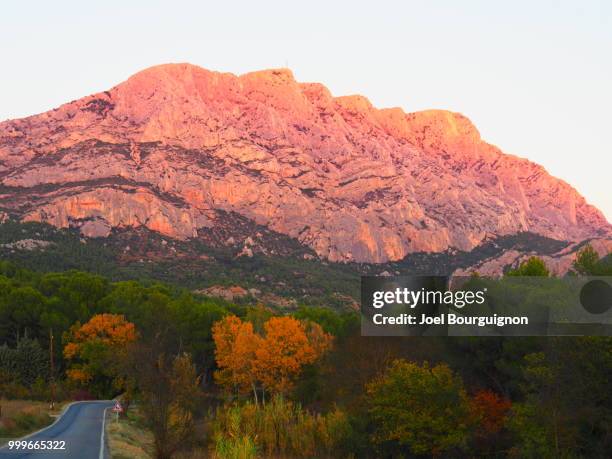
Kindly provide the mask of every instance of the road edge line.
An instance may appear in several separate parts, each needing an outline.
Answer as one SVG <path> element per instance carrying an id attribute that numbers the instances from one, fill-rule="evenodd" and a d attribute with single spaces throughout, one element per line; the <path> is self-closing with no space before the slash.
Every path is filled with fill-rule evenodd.
<path id="1" fill-rule="evenodd" d="M 101 431 L 100 442 L 99 459 L 104 459 L 105 439 L 105 430 L 106 414 L 109 407 L 106 407 L 103 412 L 103 416 L 102 427 Z"/>

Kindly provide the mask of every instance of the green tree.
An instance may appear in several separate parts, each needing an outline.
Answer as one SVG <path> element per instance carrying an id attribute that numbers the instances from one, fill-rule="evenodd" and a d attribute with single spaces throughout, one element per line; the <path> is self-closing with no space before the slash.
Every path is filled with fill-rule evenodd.
<path id="1" fill-rule="evenodd" d="M 522 364 L 524 357 L 528 354 L 540 351 L 543 346 L 544 338 L 534 337 L 523 337 L 519 340 L 512 337 L 448 337 L 445 360 L 452 363 L 453 367 L 460 368 L 463 376 L 466 380 L 475 381 L 491 388 L 507 397 L 517 396 L 521 393 L 520 384 L 522 380 L 523 368 Z"/>
<path id="2" fill-rule="evenodd" d="M 60 299 L 64 308 L 63 312 L 71 319 L 71 323 L 78 321 L 85 322 L 93 315 L 100 311 L 100 302 L 105 295 L 109 293 L 109 283 L 107 279 L 101 276 L 79 271 L 71 271 L 64 273 L 50 273 L 43 276 L 40 282 L 40 291 L 47 296 L 55 296 Z"/>
<path id="3" fill-rule="evenodd" d="M 612 439 L 609 434 L 612 423 L 612 394 L 609 389 L 609 382 L 612 378 L 612 337 L 581 337 L 577 338 L 550 338 L 547 346 L 543 351 L 527 355 L 524 362 L 523 402 L 514 406 L 509 425 L 516 439 L 515 454 L 521 457 L 605 457 L 612 448 Z"/>
<path id="4" fill-rule="evenodd" d="M 6 342 L 10 344 L 15 344 L 19 336 L 23 336 L 27 334 L 33 337 L 39 337 L 41 332 L 40 317 L 45 307 L 46 299 L 40 292 L 31 286 L 13 286 L 11 285 L 5 295 L 0 296 L 0 342 Z"/>
<path id="5" fill-rule="evenodd" d="M 546 277 L 550 276 L 550 272 L 542 259 L 538 257 L 533 256 L 526 260 L 520 263 L 519 267 L 514 269 L 510 269 L 506 274 L 508 276 L 539 276 Z"/>
<path id="6" fill-rule="evenodd" d="M 190 354 L 196 367 L 203 373 L 203 383 L 208 383 L 212 381 L 212 373 L 215 366 L 214 353 L 214 343 L 212 335 L 212 328 L 214 323 L 222 319 L 228 313 L 226 309 L 210 300 L 197 301 L 190 295 L 185 294 L 172 302 L 172 314 L 176 323 L 176 337 L 184 350 Z"/>
<path id="7" fill-rule="evenodd" d="M 451 450 L 464 447 L 468 438 L 470 405 L 461 380 L 444 363 L 432 367 L 426 362 L 422 365 L 397 359 L 385 373 L 367 385 L 368 405 L 374 431 L 371 439 L 382 449 L 390 448 L 398 453 L 410 452 L 417 455 L 427 454 L 438 456 Z"/>
<path id="8" fill-rule="evenodd" d="M 599 261 L 599 256 L 590 244 L 587 244 L 583 249 L 579 251 L 573 264 L 573 267 L 577 273 L 584 275 L 592 275 L 595 273 L 597 265 Z"/>
<path id="9" fill-rule="evenodd" d="M 612 275 L 612 254 L 608 254 L 606 257 L 600 258 L 598 254 L 590 244 L 588 244 L 580 251 L 579 251 L 573 264 L 574 270 L 579 274 L 597 276 L 607 276 Z"/>
<path id="10" fill-rule="evenodd" d="M 359 315 L 356 313 L 339 313 L 331 309 L 322 307 L 300 307 L 293 316 L 300 320 L 307 320 L 318 324 L 322 327 L 324 331 L 338 337 L 343 337 L 347 336 L 349 332 L 359 327 Z"/>
<path id="11" fill-rule="evenodd" d="M 127 320 L 136 324 L 141 335 L 146 339 L 151 339 L 159 330 L 161 324 L 170 334 L 176 334 L 177 319 L 172 306 L 172 296 L 170 290 L 162 285 L 156 284 L 149 286 L 145 286 L 138 282 L 130 281 L 117 283 L 113 286 L 112 290 L 101 302 L 102 308 L 107 311 L 125 316 Z"/>
<path id="12" fill-rule="evenodd" d="M 38 379 L 47 379 L 49 367 L 47 352 L 40 345 L 38 341 L 25 336 L 18 339 L 15 347 L 11 348 L 6 345 L 0 346 L 0 370 L 5 376 L 10 378 L 12 381 L 27 387 L 31 387 Z"/>

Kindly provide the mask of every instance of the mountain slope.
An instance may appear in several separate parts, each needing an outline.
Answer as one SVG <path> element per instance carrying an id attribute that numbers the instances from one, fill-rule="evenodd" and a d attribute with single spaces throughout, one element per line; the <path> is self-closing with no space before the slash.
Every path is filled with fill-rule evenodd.
<path id="1" fill-rule="evenodd" d="M 278 233 L 273 233 L 238 216 L 227 214 L 221 219 L 225 225 L 216 227 L 205 236 L 186 240 L 170 239 L 144 227 L 113 230 L 107 238 L 83 238 L 77 229 L 59 229 L 43 223 L 10 221 L 0 224 L 0 266 L 3 260 L 15 262 L 16 266 L 39 272 L 62 271 L 75 269 L 103 275 L 114 281 L 129 280 L 158 281 L 208 294 L 212 291 L 231 291 L 235 285 L 250 293 L 254 289 L 260 293 L 250 300 L 285 308 L 296 304 L 324 306 L 343 309 L 353 309 L 360 297 L 360 275 L 470 275 L 475 271 L 483 275 L 497 276 L 527 257 L 534 255 L 543 258 L 554 273 L 564 274 L 583 245 L 557 241 L 529 233 L 521 233 L 487 240 L 469 252 L 449 251 L 438 253 L 413 253 L 403 260 L 379 264 L 363 263 L 329 262 L 313 256 L 312 250 Z M 612 250 L 612 239 L 588 241 L 603 257 Z M 234 243 L 227 244 L 227 235 L 231 230 Z"/>
<path id="2" fill-rule="evenodd" d="M 573 241 L 612 235 L 611 225 L 569 185 L 547 174 L 541 166 L 507 154 L 481 140 L 477 130 L 463 115 L 439 110 L 406 114 L 399 109 L 376 110 L 363 96 L 332 97 L 324 85 L 297 83 L 288 70 L 270 70 L 238 76 L 210 71 L 187 64 L 168 64 L 144 70 L 111 90 L 77 100 L 45 113 L 0 124 L 0 210 L 26 221 L 44 221 L 60 227 L 77 226 L 87 236 L 107 236 L 113 228 L 142 226 L 180 240 L 196 237 L 219 225 L 230 211 L 310 246 L 320 256 L 335 261 L 383 262 L 402 259 L 412 252 L 441 252 L 451 248 L 469 251 L 487 238 L 527 231 L 560 240 Z"/>

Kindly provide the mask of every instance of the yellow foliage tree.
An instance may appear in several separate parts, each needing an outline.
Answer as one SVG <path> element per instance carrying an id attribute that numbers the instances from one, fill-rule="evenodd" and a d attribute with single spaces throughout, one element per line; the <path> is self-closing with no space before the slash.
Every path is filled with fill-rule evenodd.
<path id="1" fill-rule="evenodd" d="M 238 392 L 245 393 L 252 390 L 256 401 L 257 399 L 255 356 L 255 349 L 260 345 L 262 340 L 260 336 L 255 334 L 251 323 L 241 321 L 237 316 L 229 316 L 224 319 L 215 323 L 213 327 L 213 338 L 216 346 L 215 355 L 220 370 L 216 372 L 215 377 L 219 384 L 231 387 Z"/>
<path id="2" fill-rule="evenodd" d="M 263 324 L 263 337 L 254 332 L 252 324 L 241 320 L 235 316 L 229 316 L 213 325 L 213 337 L 216 347 L 215 355 L 219 369 L 216 375 L 217 381 L 221 384 L 242 392 L 252 390 L 257 404 L 258 400 L 257 391 L 260 387 L 264 395 L 265 391 L 284 394 L 292 388 L 295 380 L 305 365 L 313 363 L 331 347 L 332 336 L 324 332 L 318 324 L 302 322 L 291 317 L 272 317 Z"/>
<path id="3" fill-rule="evenodd" d="M 255 351 L 257 372 L 263 387 L 270 392 L 285 394 L 293 385 L 293 381 L 299 374 L 304 366 L 315 362 L 328 347 L 331 341 L 331 337 L 323 332 L 318 324 L 309 323 L 310 335 L 303 323 L 291 317 L 273 317 L 264 324 L 265 337 L 260 345 Z"/>

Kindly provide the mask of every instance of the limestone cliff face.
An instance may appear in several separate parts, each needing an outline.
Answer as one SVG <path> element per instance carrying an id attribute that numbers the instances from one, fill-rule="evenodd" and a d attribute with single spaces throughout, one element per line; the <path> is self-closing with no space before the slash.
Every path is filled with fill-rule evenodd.
<path id="1" fill-rule="evenodd" d="M 327 259 L 379 262 L 400 259 L 415 251 L 470 250 L 486 237 L 529 231 L 561 240 L 575 241 L 612 234 L 612 228 L 603 215 L 566 183 L 549 175 L 541 166 L 507 154 L 481 140 L 477 129 L 463 115 L 444 111 L 405 113 L 399 109 L 376 109 L 362 96 L 333 97 L 323 85 L 296 82 L 289 70 L 270 70 L 241 75 L 213 72 L 188 64 L 171 64 L 146 69 L 108 91 L 77 100 L 40 115 L 0 123 L 0 210 L 27 220 L 45 221 L 61 227 L 78 225 L 87 236 L 105 236 L 113 227 L 144 226 L 175 238 L 197 237 L 199 230 L 217 225 L 217 210 L 236 212 L 276 231 L 294 237 Z"/>

